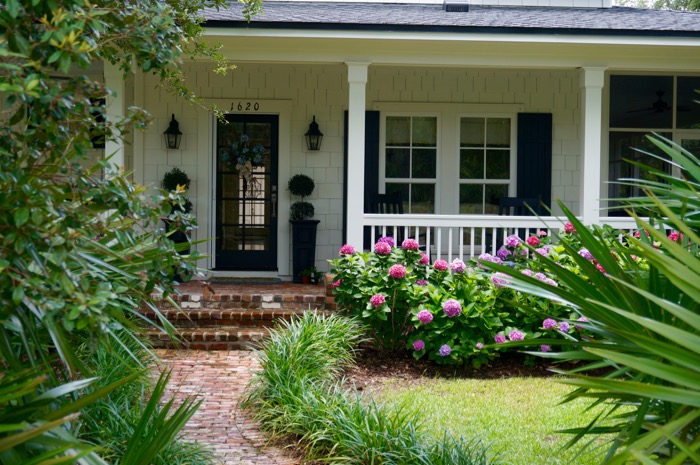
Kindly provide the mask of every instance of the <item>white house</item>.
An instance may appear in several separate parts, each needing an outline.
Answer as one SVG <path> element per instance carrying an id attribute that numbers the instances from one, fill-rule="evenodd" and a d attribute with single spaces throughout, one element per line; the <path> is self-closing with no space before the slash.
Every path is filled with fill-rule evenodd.
<path id="1" fill-rule="evenodd" d="M 613 8 L 607 0 L 489 0 L 466 2 L 450 0 L 445 3 L 266 1 L 262 12 L 247 23 L 237 3 L 222 11 L 206 11 L 207 39 L 223 45 L 223 53 L 238 67 L 226 76 L 215 74 L 211 62 L 187 62 L 185 74 L 196 92 L 229 113 L 231 124 L 223 125 L 203 109 L 188 105 L 158 88 L 158 78 L 140 73 L 124 82 L 116 69 L 104 68 L 105 82 L 119 94 L 108 103 L 108 116 L 118 114 L 131 103 L 146 107 L 158 120 L 146 133 L 137 133 L 126 147 L 108 146 L 107 152 L 116 150 L 139 183 L 158 185 L 165 172 L 177 165 L 193 179 L 190 195 L 200 226 L 195 239 L 212 238 L 198 247 L 210 257 L 204 266 L 220 276 L 290 276 L 291 257 L 289 207 L 293 200 L 286 188 L 289 177 L 300 172 L 313 178 L 317 187 L 310 198 L 319 221 L 315 264 L 322 270 L 345 241 L 362 248 L 365 233 L 419 236 L 433 257 L 468 256 L 493 247 L 504 227 L 538 226 L 537 218 L 497 215 L 500 197 L 539 198 L 552 207 L 559 198 L 587 223 L 630 224 L 627 218 L 608 218 L 603 198 L 625 194 L 606 182 L 633 174 L 633 166 L 621 160 L 636 155 L 629 147 L 645 147 L 644 135 L 655 130 L 700 153 L 700 107 L 695 89 L 700 89 L 700 13 Z M 265 146 L 265 166 L 257 167 L 249 185 L 233 166 L 231 146 L 245 132 L 251 144 Z M 365 208 L 377 193 L 401 192 L 404 210 L 402 215 L 370 214 Z M 184 135 L 178 150 L 166 150 L 162 135 L 174 114 Z M 304 137 L 314 116 L 324 137 L 319 151 L 308 151 Z M 381 231 L 368 225 L 412 227 L 407 231 Z"/>

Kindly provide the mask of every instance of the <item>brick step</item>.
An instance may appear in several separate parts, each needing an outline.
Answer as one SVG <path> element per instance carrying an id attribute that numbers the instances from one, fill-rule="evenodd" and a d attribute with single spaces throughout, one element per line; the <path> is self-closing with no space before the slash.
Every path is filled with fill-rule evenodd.
<path id="1" fill-rule="evenodd" d="M 260 294 L 219 294 L 205 295 L 194 293 L 185 293 L 181 295 L 172 297 L 184 310 L 269 310 L 323 310 L 327 308 L 327 297 L 320 295 Z M 172 308 L 169 303 L 161 300 L 157 303 L 159 308 L 165 310 Z"/>
<path id="2" fill-rule="evenodd" d="M 244 327 L 266 327 L 273 326 L 277 320 L 289 320 L 295 316 L 303 316 L 304 310 L 251 309 L 214 310 L 210 309 L 194 310 L 188 309 L 181 311 L 169 309 L 161 311 L 165 318 L 178 328 L 235 326 Z M 151 310 L 146 310 L 141 313 L 150 320 L 156 321 L 156 314 Z"/>
<path id="3" fill-rule="evenodd" d="M 213 328 L 186 328 L 180 329 L 178 339 L 181 343 L 177 346 L 165 333 L 155 330 L 148 330 L 147 334 L 155 348 L 206 350 L 249 350 L 259 347 L 263 338 L 269 334 L 267 328 L 256 328 L 232 326 Z"/>

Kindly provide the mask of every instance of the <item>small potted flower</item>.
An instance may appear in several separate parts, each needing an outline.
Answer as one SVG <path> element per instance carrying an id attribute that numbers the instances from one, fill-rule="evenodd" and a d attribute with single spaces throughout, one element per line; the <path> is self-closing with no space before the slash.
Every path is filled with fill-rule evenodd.
<path id="1" fill-rule="evenodd" d="M 315 266 L 303 269 L 301 272 L 301 280 L 302 284 L 316 284 L 316 277 L 317 271 Z"/>
<path id="2" fill-rule="evenodd" d="M 293 272 L 293 282 L 302 282 L 302 271 L 313 268 L 315 274 L 315 267 L 316 231 L 319 220 L 312 219 L 315 212 L 313 204 L 306 202 L 305 198 L 311 195 L 315 187 L 314 181 L 308 176 L 301 174 L 296 174 L 288 181 L 288 189 L 292 195 L 300 197 L 301 201 L 294 202 L 290 209 L 290 221 L 292 228 Z"/>

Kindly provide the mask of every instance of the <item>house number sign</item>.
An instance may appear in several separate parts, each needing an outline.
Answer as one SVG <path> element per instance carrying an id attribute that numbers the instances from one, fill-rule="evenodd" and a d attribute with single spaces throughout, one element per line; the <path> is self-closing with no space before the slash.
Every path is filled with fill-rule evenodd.
<path id="1" fill-rule="evenodd" d="M 257 102 L 245 101 L 240 101 L 238 102 L 232 102 L 230 110 L 231 112 L 238 111 L 254 111 L 256 112 L 260 110 L 260 104 Z"/>

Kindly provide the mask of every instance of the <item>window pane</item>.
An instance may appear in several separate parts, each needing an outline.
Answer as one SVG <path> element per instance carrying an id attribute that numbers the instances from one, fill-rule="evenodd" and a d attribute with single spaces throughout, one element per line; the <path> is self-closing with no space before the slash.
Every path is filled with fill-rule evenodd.
<path id="1" fill-rule="evenodd" d="M 386 183 L 386 193 L 391 194 L 395 192 L 400 192 L 403 203 L 403 209 L 405 213 L 410 213 L 408 200 L 409 198 L 409 184 L 397 183 Z"/>
<path id="2" fill-rule="evenodd" d="M 430 147 L 437 147 L 437 118 L 433 117 L 413 117 L 413 146 Z"/>
<path id="3" fill-rule="evenodd" d="M 700 98 L 700 93 L 696 92 L 700 89 L 700 78 L 696 77 L 680 77 L 676 80 L 678 85 L 677 92 L 677 128 L 686 129 L 700 129 L 700 104 L 696 103 Z"/>
<path id="4" fill-rule="evenodd" d="M 669 76 L 623 76 L 618 75 L 610 77 L 610 127 L 617 128 L 671 128 L 672 124 L 673 78 Z"/>
<path id="5" fill-rule="evenodd" d="M 460 179 L 484 179 L 484 154 L 483 150 L 474 150 L 462 149 L 460 152 Z"/>
<path id="6" fill-rule="evenodd" d="M 411 206 L 410 213 L 434 213 L 435 209 L 434 201 L 435 197 L 435 184 L 411 184 Z"/>
<path id="7" fill-rule="evenodd" d="M 387 117 L 386 122 L 386 146 L 410 146 L 410 117 Z"/>
<path id="8" fill-rule="evenodd" d="M 683 139 L 681 142 L 681 146 L 696 156 L 700 158 L 700 139 Z"/>
<path id="9" fill-rule="evenodd" d="M 484 125 L 485 121 L 484 118 L 461 118 L 460 127 L 460 146 L 463 147 L 467 146 L 476 147 L 484 147 Z"/>
<path id="10" fill-rule="evenodd" d="M 510 118 L 487 118 L 486 145 L 489 147 L 510 147 Z"/>
<path id="11" fill-rule="evenodd" d="M 460 208 L 459 210 L 460 214 L 483 214 L 483 184 L 462 184 L 460 187 Z"/>
<path id="12" fill-rule="evenodd" d="M 508 185 L 486 185 L 485 188 L 486 210 L 485 213 L 490 214 L 498 214 L 499 201 L 501 197 L 508 197 Z"/>
<path id="13" fill-rule="evenodd" d="M 486 150 L 486 179 L 510 179 L 510 151 L 504 150 Z"/>
<path id="14" fill-rule="evenodd" d="M 436 177 L 436 149 L 413 149 L 412 178 L 429 178 L 431 179 Z"/>
<path id="15" fill-rule="evenodd" d="M 388 178 L 408 178 L 410 175 L 410 149 L 390 149 L 392 148 L 386 150 L 386 163 L 385 176 Z"/>

